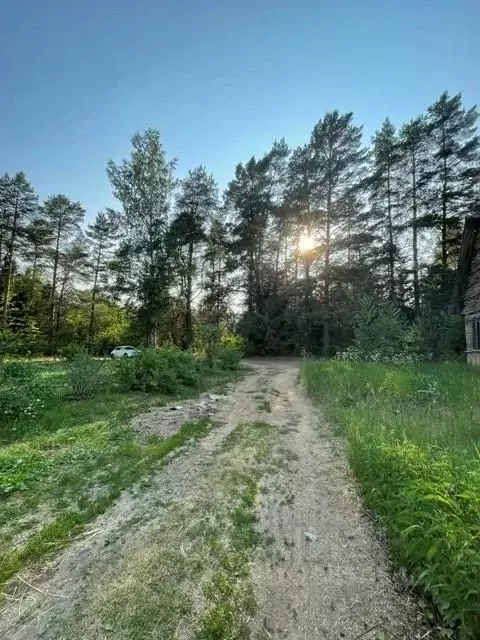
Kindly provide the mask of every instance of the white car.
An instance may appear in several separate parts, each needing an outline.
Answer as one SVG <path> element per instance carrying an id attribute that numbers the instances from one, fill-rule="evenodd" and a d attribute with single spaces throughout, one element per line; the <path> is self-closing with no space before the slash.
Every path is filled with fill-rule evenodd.
<path id="1" fill-rule="evenodd" d="M 131 346 L 117 346 L 111 353 L 111 358 L 130 357 L 134 357 L 140 355 L 140 350 L 137 349 Z"/>

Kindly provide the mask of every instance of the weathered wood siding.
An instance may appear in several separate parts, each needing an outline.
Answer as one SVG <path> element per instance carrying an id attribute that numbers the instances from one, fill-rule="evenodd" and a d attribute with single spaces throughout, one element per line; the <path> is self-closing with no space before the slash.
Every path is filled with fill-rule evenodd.
<path id="1" fill-rule="evenodd" d="M 463 312 L 465 317 L 465 329 L 466 343 L 467 359 L 471 364 L 480 365 L 480 351 L 473 348 L 473 342 L 472 319 L 480 316 L 480 234 L 477 230 L 474 245 L 473 254 L 467 280 L 464 298 Z"/>
<path id="2" fill-rule="evenodd" d="M 467 279 L 467 283 L 465 291 L 464 302 L 464 313 L 466 317 L 480 313 L 480 234 L 477 230 L 474 246 L 473 255 Z"/>
<path id="3" fill-rule="evenodd" d="M 480 365 L 480 351 L 472 351 L 468 352 L 467 350 L 467 360 L 470 364 L 479 365 Z"/>

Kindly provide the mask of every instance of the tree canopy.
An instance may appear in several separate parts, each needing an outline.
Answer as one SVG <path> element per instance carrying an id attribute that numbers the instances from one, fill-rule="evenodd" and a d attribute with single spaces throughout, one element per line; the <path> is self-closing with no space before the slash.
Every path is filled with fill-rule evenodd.
<path id="1" fill-rule="evenodd" d="M 178 178 L 175 161 L 168 158 L 158 131 L 151 129 L 133 135 L 128 158 L 107 162 L 107 173 L 118 208 L 86 213 L 80 203 L 66 195 L 52 195 L 40 205 L 33 187 L 22 171 L 0 177 L 0 272 L 1 332 L 43 352 L 53 352 L 72 341 L 83 342 L 99 352 L 122 340 L 155 346 L 166 341 L 186 348 L 194 345 L 197 324 L 226 324 L 240 332 L 251 353 L 299 353 L 307 351 L 328 356 L 352 343 L 355 317 L 369 317 L 376 304 L 384 304 L 402 323 L 434 325 L 429 316 L 447 311 L 464 217 L 480 209 L 480 141 L 477 131 L 478 110 L 463 105 L 461 96 L 444 93 L 422 114 L 396 127 L 387 116 L 368 145 L 352 112 L 331 111 L 319 117 L 305 143 L 293 149 L 282 138 L 262 155 L 240 161 L 222 195 L 209 170 L 201 165 Z"/>

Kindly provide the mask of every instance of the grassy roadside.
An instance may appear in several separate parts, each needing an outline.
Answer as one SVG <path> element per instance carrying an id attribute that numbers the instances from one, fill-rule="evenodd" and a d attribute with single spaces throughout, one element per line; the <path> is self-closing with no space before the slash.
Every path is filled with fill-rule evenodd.
<path id="1" fill-rule="evenodd" d="M 407 569 L 419 589 L 428 596 L 441 618 L 461 638 L 480 638 L 480 395 L 480 372 L 466 365 L 450 363 L 439 365 L 416 364 L 399 366 L 330 361 L 305 363 L 301 374 L 309 395 L 326 406 L 330 417 L 344 430 L 348 440 L 350 460 L 362 488 L 365 501 L 378 517 L 388 536 L 394 561 Z"/>
<path id="2" fill-rule="evenodd" d="M 249 573 L 253 550 L 262 541 L 255 529 L 257 496 L 263 476 L 271 467 L 272 428 L 266 423 L 240 424 L 227 439 L 203 478 L 200 488 L 187 500 L 171 504 L 140 545 L 123 554 L 114 568 L 114 580 L 104 566 L 92 582 L 86 601 L 80 602 L 70 618 L 62 624 L 61 637 L 103 639 L 106 628 L 117 640 L 138 640 L 151 637 L 166 638 L 190 637 L 199 640 L 245 640 L 250 637 L 248 620 L 256 608 Z"/>
<path id="3" fill-rule="evenodd" d="M 139 443 L 127 423 L 133 415 L 153 405 L 159 405 L 211 388 L 216 388 L 239 374 L 234 372 L 214 372 L 197 387 L 173 396 L 135 392 L 121 393 L 110 388 L 88 398 L 72 401 L 62 391 L 62 379 L 66 373 L 63 365 L 53 364 L 39 368 L 40 375 L 48 378 L 58 391 L 51 407 L 25 429 L 19 429 L 19 438 L 14 440 L 15 433 L 10 430 L 10 441 L 0 447 L 0 583 L 3 583 L 33 559 L 55 551 L 69 542 L 86 523 L 102 512 L 120 495 L 121 491 L 146 476 L 161 464 L 166 455 L 193 438 L 203 437 L 212 426 L 206 422 L 187 423 L 172 437 L 164 439 L 151 439 L 145 444 Z"/>

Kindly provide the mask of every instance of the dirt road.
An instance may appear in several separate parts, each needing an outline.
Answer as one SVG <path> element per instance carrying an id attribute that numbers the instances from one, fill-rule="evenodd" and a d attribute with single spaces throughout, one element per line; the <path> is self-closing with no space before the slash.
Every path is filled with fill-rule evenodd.
<path id="1" fill-rule="evenodd" d="M 385 556 L 363 511 L 345 459 L 342 443 L 297 385 L 298 363 L 272 360 L 252 363 L 253 370 L 216 402 L 215 426 L 205 438 L 175 454 L 149 482 L 128 492 L 65 552 L 46 567 L 19 576 L 0 618 L 0 637 L 9 640 L 60 640 L 120 638 L 287 638 L 293 640 L 379 638 L 416 638 L 414 605 L 396 591 L 388 572 Z M 212 576 L 209 585 L 219 583 L 211 560 L 205 559 L 227 537 L 236 487 L 225 479 L 232 471 L 246 478 L 259 475 L 256 503 L 256 526 L 262 541 L 248 558 L 247 568 L 237 572 L 245 588 L 220 597 L 205 587 L 205 575 Z M 228 632 L 198 630 L 205 609 L 215 602 L 215 615 L 226 617 L 226 598 L 230 604 L 236 597 L 235 620 L 243 618 L 238 630 L 227 620 Z M 162 420 L 161 409 L 148 415 L 150 433 Z M 241 425 L 253 425 L 247 435 L 231 439 Z M 260 436 L 262 423 L 272 425 L 268 436 Z M 261 452 L 254 447 L 263 438 L 266 444 Z M 208 532 L 216 525 L 215 538 Z"/>

